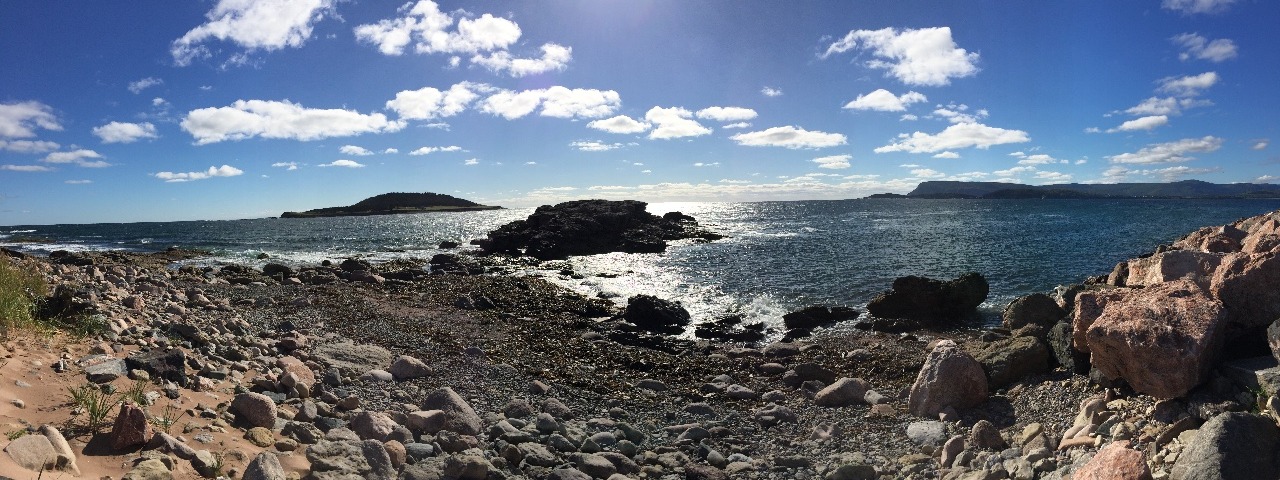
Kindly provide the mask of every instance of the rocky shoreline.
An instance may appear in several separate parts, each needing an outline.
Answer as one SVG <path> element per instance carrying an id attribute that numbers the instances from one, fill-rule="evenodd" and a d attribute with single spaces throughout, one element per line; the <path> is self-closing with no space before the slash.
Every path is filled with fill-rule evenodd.
<path id="1" fill-rule="evenodd" d="M 41 467 L 53 478 L 389 478 L 419 479 L 822 478 L 1086 479 L 1101 478 L 1280 478 L 1275 410 L 1276 360 L 1256 332 L 1271 325 L 1271 273 L 1280 239 L 1280 212 L 1199 231 L 1145 258 L 1130 260 L 1108 277 L 1017 300 L 1005 310 L 1005 326 L 988 331 L 953 326 L 979 289 L 975 279 L 897 281 L 875 312 L 904 318 L 870 319 L 863 330 L 826 330 L 820 326 L 849 317 L 847 311 L 825 307 L 788 319 L 792 341 L 767 344 L 675 339 L 663 332 L 682 321 L 677 310 L 655 298 L 624 309 L 559 288 L 541 279 L 496 273 L 486 257 L 458 255 L 374 265 L 353 258 L 326 266 L 172 267 L 172 262 L 197 254 L 175 250 L 155 254 L 65 253 L 43 258 L 0 258 L 42 272 L 55 288 L 46 308 L 101 322 L 105 332 L 89 338 L 55 335 L 17 338 L 5 345 L 0 411 L 8 438 L 0 468 L 11 479 L 39 478 Z M 105 428 L 90 430 L 66 390 L 88 383 L 127 391 L 140 384 L 142 404 L 131 402 L 111 411 Z"/>

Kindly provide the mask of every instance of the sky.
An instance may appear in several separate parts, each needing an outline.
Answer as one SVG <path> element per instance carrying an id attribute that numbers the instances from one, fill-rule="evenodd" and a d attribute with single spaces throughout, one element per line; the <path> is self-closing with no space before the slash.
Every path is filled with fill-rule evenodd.
<path id="1" fill-rule="evenodd" d="M 846 199 L 884 192 L 905 193 L 926 180 L 1002 181 L 1027 184 L 1204 181 L 1270 183 L 1280 179 L 1277 75 L 1280 71 L 1280 4 L 1263 0 L 801 2 L 561 0 L 533 2 L 400 2 L 343 0 L 55 1 L 0 3 L 0 225 L 256 218 L 351 203 L 384 192 L 438 192 L 492 205 L 525 207 L 583 198 L 636 199 L 652 202 Z"/>

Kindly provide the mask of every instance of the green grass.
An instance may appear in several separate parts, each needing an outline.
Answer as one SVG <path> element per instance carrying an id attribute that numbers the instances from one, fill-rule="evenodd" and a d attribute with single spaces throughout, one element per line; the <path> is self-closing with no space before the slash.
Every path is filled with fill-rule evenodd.
<path id="1" fill-rule="evenodd" d="M 39 304 L 48 294 L 48 286 L 40 273 L 15 265 L 9 259 L 0 257 L 0 338 L 7 338 L 16 331 L 32 329 L 39 326 L 37 313 Z"/>
<path id="2" fill-rule="evenodd" d="M 90 434 L 95 434 L 104 427 L 110 414 L 120 402 L 120 398 L 117 394 L 108 392 L 97 385 L 87 383 L 79 387 L 68 387 L 68 393 L 72 404 L 85 415 L 85 427 Z"/>

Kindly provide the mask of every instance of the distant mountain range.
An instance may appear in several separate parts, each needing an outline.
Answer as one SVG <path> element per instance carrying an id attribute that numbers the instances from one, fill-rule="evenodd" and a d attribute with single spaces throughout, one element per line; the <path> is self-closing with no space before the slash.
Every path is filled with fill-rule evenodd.
<path id="1" fill-rule="evenodd" d="M 365 199 L 353 205 L 344 207 L 332 207 L 309 210 L 304 212 L 284 212 L 280 218 L 298 218 L 377 215 L 420 213 L 452 211 L 463 211 L 499 209 L 503 207 L 482 205 L 471 201 L 441 194 L 427 192 L 425 193 L 387 193 Z"/>
<path id="2" fill-rule="evenodd" d="M 1230 184 L 1217 184 L 1196 180 L 1187 180 L 1167 183 L 1065 184 L 1039 186 L 994 182 L 926 181 L 919 184 L 916 189 L 907 194 L 904 198 L 957 198 L 980 199 L 1073 198 L 1177 198 L 1200 199 L 1235 198 L 1280 198 L 1280 185 L 1240 183 Z M 903 196 L 879 193 L 872 198 L 892 198 Z"/>

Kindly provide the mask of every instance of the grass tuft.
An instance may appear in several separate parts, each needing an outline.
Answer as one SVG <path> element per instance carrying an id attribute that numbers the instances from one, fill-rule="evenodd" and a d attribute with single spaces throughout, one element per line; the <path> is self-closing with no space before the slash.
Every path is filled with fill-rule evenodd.
<path id="1" fill-rule="evenodd" d="M 17 331 L 30 330 L 39 326 L 37 314 L 39 305 L 48 294 L 48 286 L 40 273 L 13 264 L 11 260 L 0 256 L 0 337 L 8 338 Z"/>

